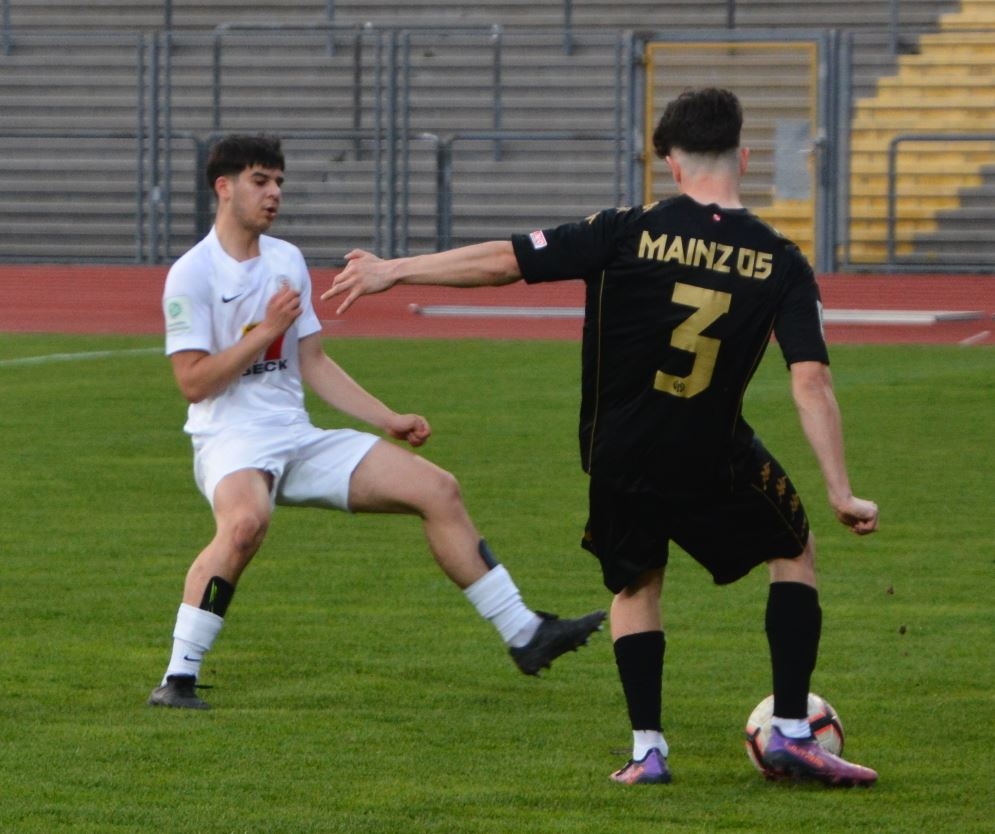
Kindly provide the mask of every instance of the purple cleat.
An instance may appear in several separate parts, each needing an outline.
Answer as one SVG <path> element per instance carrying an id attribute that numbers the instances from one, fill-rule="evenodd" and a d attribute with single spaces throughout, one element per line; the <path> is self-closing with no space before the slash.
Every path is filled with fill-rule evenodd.
<path id="1" fill-rule="evenodd" d="M 806 739 L 785 738 L 775 726 L 772 731 L 763 756 L 763 762 L 769 769 L 774 777 L 783 776 L 817 780 L 831 786 L 848 787 L 873 785 L 879 776 L 873 769 L 851 763 L 823 749 L 814 736 Z"/>
<path id="2" fill-rule="evenodd" d="M 624 767 L 610 775 L 612 781 L 623 784 L 665 784 L 670 783 L 672 778 L 668 765 L 667 758 L 656 748 L 651 748 L 641 760 L 630 759 Z"/>

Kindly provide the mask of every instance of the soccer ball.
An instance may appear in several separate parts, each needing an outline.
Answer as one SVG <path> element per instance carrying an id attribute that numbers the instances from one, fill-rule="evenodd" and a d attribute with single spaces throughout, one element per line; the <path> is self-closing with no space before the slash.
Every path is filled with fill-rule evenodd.
<path id="1" fill-rule="evenodd" d="M 809 693 L 807 706 L 809 723 L 812 731 L 822 748 L 836 756 L 842 753 L 844 742 L 844 730 L 837 712 L 827 700 L 814 693 Z M 763 761 L 763 754 L 770 735 L 774 698 L 770 695 L 761 701 L 751 713 L 745 726 L 745 750 L 752 764 L 764 775 L 771 776 Z"/>

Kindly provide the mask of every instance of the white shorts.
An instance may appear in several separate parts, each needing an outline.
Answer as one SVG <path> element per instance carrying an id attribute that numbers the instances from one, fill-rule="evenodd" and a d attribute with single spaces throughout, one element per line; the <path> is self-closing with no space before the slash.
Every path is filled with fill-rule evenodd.
<path id="1" fill-rule="evenodd" d="M 257 469 L 273 475 L 272 499 L 275 504 L 339 509 L 347 511 L 350 480 L 353 471 L 379 438 L 375 435 L 350 429 L 322 430 L 304 421 L 288 425 L 235 427 L 202 441 L 194 441 L 194 476 L 199 489 L 213 506 L 213 496 L 220 481 L 228 475 L 243 469 Z"/>

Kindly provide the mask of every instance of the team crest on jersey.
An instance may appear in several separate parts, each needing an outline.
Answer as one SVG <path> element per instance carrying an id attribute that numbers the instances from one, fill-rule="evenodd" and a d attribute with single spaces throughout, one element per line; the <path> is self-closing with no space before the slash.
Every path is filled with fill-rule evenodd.
<path id="1" fill-rule="evenodd" d="M 548 245 L 545 236 L 541 230 L 537 230 L 530 233 L 529 237 L 535 250 L 543 249 Z"/>
<path id="2" fill-rule="evenodd" d="M 191 300 L 186 296 L 177 296 L 169 298 L 164 301 L 164 310 L 166 322 L 167 335 L 173 335 L 185 334 L 192 331 Z"/>

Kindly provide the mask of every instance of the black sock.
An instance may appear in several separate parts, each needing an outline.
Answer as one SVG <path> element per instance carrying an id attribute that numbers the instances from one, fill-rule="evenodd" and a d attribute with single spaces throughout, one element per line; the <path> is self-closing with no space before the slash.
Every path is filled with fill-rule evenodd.
<path id="1" fill-rule="evenodd" d="M 625 635 L 614 642 L 614 652 L 631 723 L 632 730 L 662 730 L 661 718 L 662 704 L 662 678 L 665 647 L 664 631 L 651 631 Z"/>
<path id="2" fill-rule="evenodd" d="M 216 576 L 211 578 L 205 590 L 201 603 L 199 607 L 220 617 L 224 617 L 235 591 L 235 586 L 220 577 Z"/>
<path id="3" fill-rule="evenodd" d="M 481 538 L 478 544 L 478 552 L 488 569 L 491 570 L 498 566 L 499 563 L 496 557 L 485 540 Z"/>
<path id="4" fill-rule="evenodd" d="M 774 698 L 774 715 L 784 718 L 807 718 L 807 701 L 812 674 L 815 668 L 821 633 L 822 614 L 816 589 L 808 585 L 794 582 L 773 582 L 769 587 L 765 622 L 771 660 Z"/>

